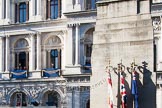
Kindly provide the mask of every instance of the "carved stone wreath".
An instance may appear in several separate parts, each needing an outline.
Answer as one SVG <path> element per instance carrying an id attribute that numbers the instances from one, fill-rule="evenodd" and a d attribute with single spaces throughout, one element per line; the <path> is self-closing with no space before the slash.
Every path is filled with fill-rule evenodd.
<path id="1" fill-rule="evenodd" d="M 55 36 L 50 38 L 46 41 L 45 45 L 57 45 L 61 44 L 61 41 L 59 37 Z"/>
<path id="2" fill-rule="evenodd" d="M 160 17 L 156 17 L 152 18 L 153 20 L 153 27 L 154 31 L 160 31 L 161 29 L 161 22 Z"/>

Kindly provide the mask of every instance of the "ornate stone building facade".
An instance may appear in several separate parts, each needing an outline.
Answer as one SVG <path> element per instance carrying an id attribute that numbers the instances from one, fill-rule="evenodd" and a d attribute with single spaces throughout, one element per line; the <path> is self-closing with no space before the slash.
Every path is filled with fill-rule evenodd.
<path id="1" fill-rule="evenodd" d="M 65 108 L 93 108 L 107 108 L 108 106 L 107 75 L 104 68 L 111 65 L 113 88 L 114 108 L 120 108 L 121 102 L 119 88 L 118 64 L 121 63 L 125 69 L 125 79 L 128 99 L 127 104 L 129 108 L 133 108 L 133 99 L 131 93 L 131 78 L 130 70 L 132 61 L 135 61 L 137 65 L 137 71 L 139 75 L 138 81 L 139 85 L 139 104 L 140 108 L 161 108 L 162 92 L 161 86 L 162 70 L 162 55 L 161 20 L 161 12 L 162 2 L 161 0 L 0 0 L 0 107 L 21 107 L 19 106 L 28 107 L 44 107 Z"/>
<path id="2" fill-rule="evenodd" d="M 52 106 L 55 108 L 89 108 L 90 102 L 90 87 L 91 65 L 91 54 L 93 42 L 93 33 L 96 20 L 96 9 L 95 0 L 82 0 L 84 1 L 76 0 L 9 0 L 0 0 L 0 73 L 1 77 L 0 86 L 0 106 L 4 107 L 27 106 L 41 106 L 43 107 Z"/>

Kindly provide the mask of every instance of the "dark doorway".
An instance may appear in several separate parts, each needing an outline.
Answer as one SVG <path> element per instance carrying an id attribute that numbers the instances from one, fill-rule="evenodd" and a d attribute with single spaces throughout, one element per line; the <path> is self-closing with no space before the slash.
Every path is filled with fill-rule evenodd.
<path id="1" fill-rule="evenodd" d="M 25 93 L 21 92 L 17 92 L 13 94 L 11 98 L 11 106 L 19 106 L 19 107 L 23 106 L 27 106 L 27 97 Z"/>

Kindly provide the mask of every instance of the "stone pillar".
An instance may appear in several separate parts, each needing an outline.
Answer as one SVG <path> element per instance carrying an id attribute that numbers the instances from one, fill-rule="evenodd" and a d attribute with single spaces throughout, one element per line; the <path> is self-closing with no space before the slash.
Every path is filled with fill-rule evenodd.
<path id="1" fill-rule="evenodd" d="M 161 33 L 160 37 L 158 41 L 158 47 L 157 45 L 158 49 L 158 54 L 157 54 L 159 58 L 158 65 L 158 70 L 162 70 L 162 55 L 161 57 L 162 53 L 162 28 L 161 29 Z M 162 21 L 162 19 L 161 17 L 161 23 Z M 161 24 L 161 28 L 162 27 L 162 23 Z"/>
<path id="2" fill-rule="evenodd" d="M 19 3 L 17 3 L 17 19 L 16 23 L 19 23 Z"/>
<path id="3" fill-rule="evenodd" d="M 9 21 L 10 17 L 10 6 L 11 8 L 10 4 L 10 0 L 6 0 L 6 19 L 8 19 Z"/>
<path id="4" fill-rule="evenodd" d="M 64 43 L 62 50 L 61 49 L 62 57 L 61 61 L 62 63 L 62 69 L 65 69 L 66 63 L 66 54 L 67 56 L 66 52 L 67 48 L 66 50 L 67 46 L 66 45 L 67 41 L 66 36 L 67 38 L 67 31 L 63 31 L 64 35 L 63 33 L 64 41 L 63 45 Z"/>
<path id="5" fill-rule="evenodd" d="M 58 18 L 61 18 L 61 0 L 58 0 Z"/>
<path id="6" fill-rule="evenodd" d="M 29 1 L 26 1 L 26 21 L 30 20 L 29 19 Z"/>
<path id="7" fill-rule="evenodd" d="M 41 7 L 40 9 L 41 4 L 41 0 L 37 0 L 37 15 L 40 15 L 41 11 Z"/>
<path id="8" fill-rule="evenodd" d="M 17 58 L 16 62 L 17 62 L 16 68 L 19 69 L 20 69 L 19 64 L 19 53 L 20 52 L 16 53 Z"/>
<path id="9" fill-rule="evenodd" d="M 61 49 L 58 49 L 58 68 L 61 69 Z"/>
<path id="10" fill-rule="evenodd" d="M 33 17 L 35 14 L 35 0 L 30 0 L 29 3 L 29 21 L 33 19 Z"/>
<path id="11" fill-rule="evenodd" d="M 51 64 L 50 60 L 51 60 L 50 54 L 50 50 L 47 51 L 48 55 L 47 53 L 48 56 L 47 61 L 47 68 L 50 68 L 51 66 L 50 62 Z"/>
<path id="12" fill-rule="evenodd" d="M 65 18 L 64 14 L 62 14 L 63 13 L 67 12 L 66 11 L 67 6 L 66 8 L 66 2 L 70 2 L 66 0 L 61 0 L 61 7 L 62 5 L 61 10 L 62 12 L 61 13 L 61 18 Z"/>
<path id="13" fill-rule="evenodd" d="M 9 48 L 9 35 L 6 35 L 6 61 L 5 59 L 6 63 L 5 61 L 6 66 L 5 71 L 8 72 L 9 70 L 10 63 L 9 58 L 10 51 Z"/>
<path id="14" fill-rule="evenodd" d="M 76 28 L 75 37 L 75 65 L 79 65 L 79 53 L 80 39 L 80 35 L 79 28 L 79 24 L 76 24 Z"/>
<path id="15" fill-rule="evenodd" d="M 75 0 L 75 4 L 78 4 L 78 0 Z"/>
<path id="16" fill-rule="evenodd" d="M 47 13 L 48 11 L 47 15 L 48 13 L 47 19 L 50 19 L 51 12 L 50 9 L 50 0 L 48 0 L 48 9 Z"/>
<path id="17" fill-rule="evenodd" d="M 47 68 L 47 54 L 45 53 L 47 53 L 44 47 L 43 49 L 42 58 L 43 62 L 42 63 L 42 67 L 43 69 Z"/>
<path id="18" fill-rule="evenodd" d="M 35 70 L 41 70 L 41 34 L 39 33 L 37 33 L 37 69 Z M 38 0 L 38 1 L 39 1 L 40 0 Z"/>
<path id="19" fill-rule="evenodd" d="M 0 0 L 0 19 L 3 19 L 4 17 L 4 0 Z"/>
<path id="20" fill-rule="evenodd" d="M 0 50 L 1 48 L 0 55 L 0 72 L 4 72 L 4 38 L 0 37 Z"/>
<path id="21" fill-rule="evenodd" d="M 73 29 L 72 25 L 69 25 L 68 29 L 68 33 L 67 44 L 65 45 L 68 45 L 66 52 L 67 53 L 66 57 L 67 59 L 66 62 L 67 60 L 67 65 L 70 66 L 74 65 L 73 64 L 73 38 L 72 27 Z"/>
<path id="22" fill-rule="evenodd" d="M 28 53 L 30 52 L 26 52 L 26 70 L 28 70 L 29 63 L 28 58 L 29 60 Z"/>
<path id="23" fill-rule="evenodd" d="M 30 52 L 31 50 L 30 55 L 30 57 L 29 60 L 30 58 L 29 63 L 29 71 L 31 71 L 35 70 L 35 34 L 30 34 L 31 38 L 31 42 L 30 47 L 31 48 Z"/>
<path id="24" fill-rule="evenodd" d="M 11 69 L 14 70 L 15 68 L 15 55 L 16 55 L 14 51 L 12 49 L 11 56 L 12 56 L 11 59 L 12 59 L 11 62 Z"/>

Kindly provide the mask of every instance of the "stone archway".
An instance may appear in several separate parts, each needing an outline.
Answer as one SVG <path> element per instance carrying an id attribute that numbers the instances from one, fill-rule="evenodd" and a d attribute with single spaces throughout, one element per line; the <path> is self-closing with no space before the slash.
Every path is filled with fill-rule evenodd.
<path id="1" fill-rule="evenodd" d="M 10 99 L 10 106 L 14 107 L 17 106 L 21 107 L 22 106 L 27 106 L 28 102 L 28 97 L 25 93 L 21 91 L 16 91 L 18 92 L 14 92 L 11 96 Z"/>
<path id="2" fill-rule="evenodd" d="M 59 93 L 53 90 L 48 90 L 50 91 L 46 91 L 43 95 L 42 100 L 42 106 L 53 106 L 57 108 L 61 108 L 61 97 Z"/>

